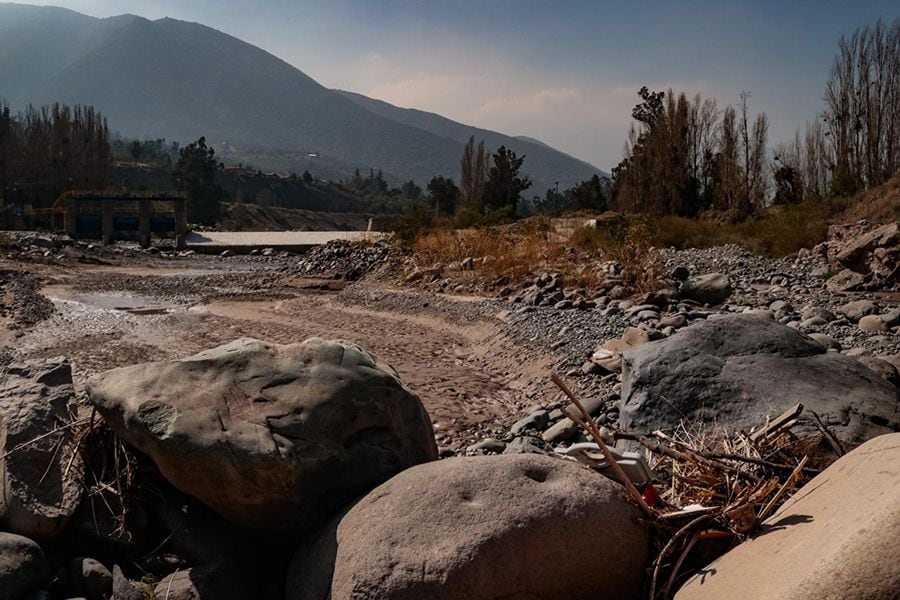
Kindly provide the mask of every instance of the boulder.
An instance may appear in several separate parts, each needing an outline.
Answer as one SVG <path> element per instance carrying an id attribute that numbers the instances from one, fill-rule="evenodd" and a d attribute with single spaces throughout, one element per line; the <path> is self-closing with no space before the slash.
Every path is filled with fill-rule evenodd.
<path id="1" fill-rule="evenodd" d="M 83 463 L 76 449 L 75 432 L 69 425 L 75 420 L 77 407 L 70 364 L 62 360 L 44 360 L 10 364 L 0 375 L 0 455 L 7 455 L 0 459 L 0 525 L 8 531 L 41 541 L 49 540 L 60 533 L 79 506 L 83 490 Z"/>
<path id="2" fill-rule="evenodd" d="M 868 273 L 872 253 L 878 248 L 887 248 L 900 244 L 900 234 L 897 223 L 890 223 L 878 227 L 862 234 L 846 240 L 834 255 L 834 260 L 845 267 L 859 273 Z"/>
<path id="3" fill-rule="evenodd" d="M 155 586 L 150 598 L 173 600 L 244 600 L 248 598 L 272 598 L 273 593 L 264 594 L 256 577 L 247 574 L 241 565 L 225 560 L 210 566 L 199 568 L 191 568 L 176 571 L 160 580 Z"/>
<path id="4" fill-rule="evenodd" d="M 836 310 L 849 320 L 855 323 L 859 321 L 863 317 L 877 313 L 878 309 L 876 305 L 871 300 L 859 300 L 849 302 Z"/>
<path id="5" fill-rule="evenodd" d="M 727 598 L 747 600 L 789 599 L 794 600 L 897 599 L 900 588 L 900 514 L 896 493 L 900 486 L 900 434 L 895 433 L 875 438 L 840 459 L 804 486 L 773 515 L 765 521 L 761 535 L 741 544 L 703 569 L 686 583 L 676 595 L 676 600 L 709 600 Z"/>
<path id="6" fill-rule="evenodd" d="M 502 454 L 506 455 L 521 454 L 537 454 L 544 455 L 548 454 L 540 445 L 540 441 L 536 438 L 524 436 L 520 436 L 513 439 L 504 449 Z"/>
<path id="7" fill-rule="evenodd" d="M 85 557 L 75 557 L 70 561 L 69 572 L 69 577 L 75 592 L 90 600 L 102 600 L 111 596 L 113 589 L 113 575 L 102 563 L 94 559 Z"/>
<path id="8" fill-rule="evenodd" d="M 118 565 L 114 565 L 112 572 L 112 600 L 144 600 L 145 598 L 152 597 L 153 590 L 149 588 L 148 584 L 133 582 L 126 578 L 121 569 Z"/>
<path id="9" fill-rule="evenodd" d="M 50 570 L 45 555 L 37 543 L 25 537 L 16 534 L 0 532 L 0 600 L 20 600 L 41 587 L 47 583 L 50 577 Z"/>
<path id="10" fill-rule="evenodd" d="M 843 292 L 856 290 L 862 287 L 866 284 L 866 276 L 848 269 L 845 269 L 827 279 L 826 286 L 831 292 Z"/>
<path id="11" fill-rule="evenodd" d="M 836 319 L 835 315 L 828 309 L 820 307 L 811 307 L 802 311 L 801 316 L 801 320 L 820 319 L 826 322 L 830 322 Z"/>
<path id="12" fill-rule="evenodd" d="M 880 434 L 900 430 L 900 418 L 898 390 L 855 359 L 827 350 L 822 344 L 793 329 L 767 319 L 746 315 L 728 315 L 689 327 L 667 339 L 643 345 L 625 354 L 623 368 L 622 407 L 620 421 L 621 427 L 646 431 L 675 429 L 683 419 L 717 424 L 729 429 L 750 428 L 764 423 L 766 417 L 776 417 L 796 403 L 816 412 L 844 442 L 854 445 Z"/>
<path id="13" fill-rule="evenodd" d="M 826 350 L 834 350 L 839 351 L 843 348 L 840 343 L 832 337 L 826 334 L 814 332 L 808 334 L 810 338 L 821 344 Z"/>
<path id="14" fill-rule="evenodd" d="M 680 291 L 681 298 L 692 300 L 699 303 L 714 306 L 723 303 L 732 293 L 731 281 L 727 275 L 719 273 L 713 273 L 689 278 L 683 282 Z"/>
<path id="15" fill-rule="evenodd" d="M 866 315 L 859 319 L 858 324 L 859 329 L 864 332 L 870 332 L 885 331 L 888 329 L 886 324 L 880 315 L 872 314 L 874 315 Z"/>
<path id="16" fill-rule="evenodd" d="M 857 358 L 860 362 L 896 387 L 900 387 L 900 372 L 895 365 L 883 358 L 868 356 L 864 356 Z"/>
<path id="17" fill-rule="evenodd" d="M 153 459 L 163 476 L 177 488 L 205 503 L 231 522 L 253 534 L 275 540 L 291 540 L 330 517 L 345 504 L 408 467 L 438 457 L 431 422 L 419 398 L 404 387 L 394 371 L 354 344 L 312 338 L 302 343 L 282 346 L 245 338 L 185 359 L 123 367 L 96 376 L 87 383 L 88 397 L 116 433 Z"/>
<path id="18" fill-rule="evenodd" d="M 298 550 L 288 571 L 285 600 L 376 598 L 380 600 L 491 600 L 503 598 L 552 599 L 636 598 L 641 595 L 647 556 L 648 531 L 635 522 L 640 512 L 626 501 L 619 485 L 573 462 L 537 455 L 455 458 L 410 468 L 368 494 L 340 518 L 332 521 L 315 539 Z"/>

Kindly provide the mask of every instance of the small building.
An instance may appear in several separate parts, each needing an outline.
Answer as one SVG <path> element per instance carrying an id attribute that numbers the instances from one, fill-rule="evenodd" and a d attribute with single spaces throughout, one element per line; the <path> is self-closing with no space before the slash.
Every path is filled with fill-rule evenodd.
<path id="1" fill-rule="evenodd" d="M 149 247 L 152 235 L 173 235 L 178 248 L 184 247 L 187 230 L 187 194 L 182 192 L 127 192 L 105 191 L 70 191 L 62 194 L 53 206 L 54 216 L 72 239 L 100 239 L 104 245 L 119 239 L 136 239 L 142 247 Z"/>

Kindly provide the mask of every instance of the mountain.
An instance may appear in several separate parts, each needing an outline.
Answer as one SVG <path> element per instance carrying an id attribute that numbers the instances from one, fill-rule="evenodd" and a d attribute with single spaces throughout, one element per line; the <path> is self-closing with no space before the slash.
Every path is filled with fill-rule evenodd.
<path id="1" fill-rule="evenodd" d="M 418 110 L 399 108 L 388 103 L 351 92 L 341 91 L 344 96 L 351 99 L 370 112 L 457 142 L 464 145 L 472 135 L 477 140 L 484 140 L 487 148 L 494 150 L 503 145 L 526 157 L 523 169 L 534 168 L 539 164 L 541 172 L 540 181 L 542 191 L 552 186 L 557 180 L 564 188 L 590 177 L 599 170 L 587 163 L 563 153 L 540 141 L 522 136 L 513 137 L 492 131 L 461 124 L 436 114 Z M 539 178 L 535 172 L 529 172 L 537 182 Z"/>
<path id="2" fill-rule="evenodd" d="M 92 104 L 108 118 L 111 129 L 129 137 L 162 137 L 187 143 L 204 135 L 211 144 L 253 149 L 256 167 L 268 168 L 262 148 L 281 157 L 277 168 L 285 168 L 284 156 L 316 157 L 332 171 L 348 175 L 355 169 L 382 169 L 396 179 L 413 179 L 423 184 L 437 173 L 457 177 L 463 146 L 471 134 L 494 150 L 502 144 L 527 157 L 523 170 L 533 178 L 536 195 L 559 181 L 562 188 L 599 173 L 599 169 L 537 142 L 467 126 L 431 113 L 401 108 L 360 95 L 328 89 L 286 62 L 254 46 L 203 25 L 165 18 L 154 21 L 131 15 L 97 19 L 64 9 L 0 3 L 0 93 L 14 108 L 58 102 Z M 306 159 L 296 165 L 315 170 Z"/>

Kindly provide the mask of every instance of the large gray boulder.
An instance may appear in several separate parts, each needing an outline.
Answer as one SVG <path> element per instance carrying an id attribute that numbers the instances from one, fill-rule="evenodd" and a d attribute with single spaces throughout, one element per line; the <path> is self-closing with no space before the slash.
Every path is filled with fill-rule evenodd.
<path id="1" fill-rule="evenodd" d="M 490 600 L 511 598 L 537 600 L 604 598 L 610 600 L 641 597 L 648 550 L 648 531 L 636 522 L 640 512 L 625 500 L 621 486 L 576 463 L 540 455 L 509 455 L 450 459 L 410 468 L 369 493 L 339 519 L 335 519 L 312 541 L 298 550 L 289 568 L 285 596 L 286 600 L 346 600 L 365 597 L 382 600 Z"/>
<path id="2" fill-rule="evenodd" d="M 83 464 L 76 448 L 75 431 L 70 425 L 75 421 L 77 408 L 69 363 L 62 360 L 45 360 L 10 364 L 0 372 L 0 528 L 40 541 L 50 540 L 61 532 L 79 505 L 83 490 Z"/>
<path id="3" fill-rule="evenodd" d="M 798 491 L 772 516 L 764 522 L 761 535 L 741 544 L 703 569 L 686 583 L 676 596 L 676 600 L 713 600 L 724 599 L 759 600 L 780 599 L 803 600 L 895 600 L 900 596 L 900 507 L 897 500 L 900 487 L 900 433 L 877 437 L 841 458 Z"/>
<path id="4" fill-rule="evenodd" d="M 720 273 L 712 273 L 689 278 L 683 282 L 679 291 L 680 297 L 713 306 L 723 303 L 732 294 L 732 288 L 730 279 L 727 275 Z"/>
<path id="5" fill-rule="evenodd" d="M 900 430 L 900 400 L 897 389 L 855 359 L 826 350 L 821 344 L 801 333 L 771 320 L 748 315 L 732 315 L 706 321 L 683 330 L 667 339 L 642 345 L 624 355 L 622 401 L 620 424 L 625 428 L 638 430 L 673 429 L 683 420 L 716 423 L 730 429 L 749 428 L 764 423 L 767 416 L 776 417 L 798 402 L 815 412 L 847 443 L 858 444 L 876 435 Z"/>
<path id="6" fill-rule="evenodd" d="M 205 503 L 227 519 L 250 533 L 275 540 L 290 540 L 326 520 L 348 502 L 410 466 L 438 457 L 430 419 L 419 398 L 403 386 L 392 369 L 353 344 L 313 338 L 298 344 L 279 346 L 246 338 L 184 359 L 119 368 L 96 376 L 87 383 L 89 398 L 116 433 L 152 458 L 161 472 L 175 487 Z"/>
<path id="7" fill-rule="evenodd" d="M 9 533 L 0 532 L 0 600 L 21 600 L 47 583 L 50 576 L 50 570 L 45 555 L 37 543 L 25 537 Z"/>

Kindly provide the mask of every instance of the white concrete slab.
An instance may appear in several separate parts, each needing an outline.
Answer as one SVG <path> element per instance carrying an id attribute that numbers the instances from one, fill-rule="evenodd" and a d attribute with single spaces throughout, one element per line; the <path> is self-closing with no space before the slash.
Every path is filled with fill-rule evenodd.
<path id="1" fill-rule="evenodd" d="M 255 248 L 271 248 L 301 252 L 334 240 L 362 241 L 378 239 L 385 234 L 377 232 L 345 231 L 317 231 L 303 232 L 287 231 L 251 232 L 216 232 L 190 232 L 186 237 L 187 248 L 202 252 L 214 252 L 229 249 L 239 252 L 251 250 Z"/>

